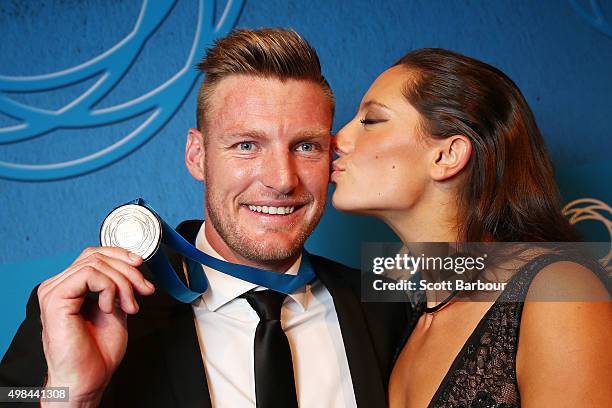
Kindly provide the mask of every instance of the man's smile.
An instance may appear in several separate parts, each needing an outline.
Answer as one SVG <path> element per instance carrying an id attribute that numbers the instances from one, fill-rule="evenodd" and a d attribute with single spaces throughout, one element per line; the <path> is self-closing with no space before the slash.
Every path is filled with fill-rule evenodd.
<path id="1" fill-rule="evenodd" d="M 269 203 L 258 202 L 256 203 L 245 203 L 240 206 L 259 219 L 269 221 L 293 221 L 304 216 L 302 209 L 306 206 L 305 204 L 283 205 L 278 204 L 272 205 Z"/>
<path id="2" fill-rule="evenodd" d="M 294 212 L 295 206 L 280 207 L 268 206 L 261 206 L 249 205 L 248 208 L 252 211 L 267 214 L 277 215 L 281 215 L 290 214 Z"/>

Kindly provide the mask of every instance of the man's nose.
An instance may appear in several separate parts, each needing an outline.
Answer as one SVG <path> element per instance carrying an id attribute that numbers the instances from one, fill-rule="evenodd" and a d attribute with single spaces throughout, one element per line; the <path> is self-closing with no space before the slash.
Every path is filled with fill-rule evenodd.
<path id="1" fill-rule="evenodd" d="M 262 181 L 265 186 L 274 190 L 281 194 L 289 194 L 299 185 L 299 178 L 296 166 L 295 157 L 288 151 L 284 152 L 273 152 L 268 158 L 267 163 L 264 164 Z"/>

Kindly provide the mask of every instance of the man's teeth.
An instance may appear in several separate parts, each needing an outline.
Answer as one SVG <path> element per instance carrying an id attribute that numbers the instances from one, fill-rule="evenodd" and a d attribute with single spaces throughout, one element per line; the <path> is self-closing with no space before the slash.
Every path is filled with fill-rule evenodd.
<path id="1" fill-rule="evenodd" d="M 295 209 L 295 206 L 282 207 L 264 206 L 259 206 L 249 205 L 248 208 L 252 211 L 268 214 L 283 215 L 292 213 Z"/>

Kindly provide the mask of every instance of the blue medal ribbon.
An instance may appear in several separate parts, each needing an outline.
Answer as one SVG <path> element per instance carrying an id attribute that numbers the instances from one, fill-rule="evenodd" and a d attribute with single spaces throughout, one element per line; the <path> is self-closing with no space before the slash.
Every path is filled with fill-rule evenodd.
<path id="1" fill-rule="evenodd" d="M 207 266 L 230 276 L 283 293 L 289 294 L 311 282 L 315 279 L 315 274 L 307 251 L 303 250 L 300 266 L 297 275 L 290 275 L 249 266 L 227 262 L 209 255 L 199 250 L 168 225 L 144 199 L 140 198 L 127 203 L 144 206 L 156 215 L 162 226 L 161 243 L 169 247 L 185 257 L 188 264 L 189 288 L 184 284 L 172 267 L 164 251 L 159 250 L 147 261 L 151 266 L 151 270 L 164 289 L 177 300 L 184 303 L 190 303 L 203 294 L 208 288 L 209 284 L 201 265 Z"/>

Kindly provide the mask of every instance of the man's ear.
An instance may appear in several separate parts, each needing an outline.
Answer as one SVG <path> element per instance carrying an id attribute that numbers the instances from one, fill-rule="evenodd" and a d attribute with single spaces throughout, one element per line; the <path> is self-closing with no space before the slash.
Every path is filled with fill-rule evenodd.
<path id="1" fill-rule="evenodd" d="M 463 135 L 455 135 L 439 141 L 434 148 L 434 154 L 431 166 L 431 177 L 437 181 L 444 181 L 451 178 L 459 173 L 468 164 L 472 151 L 472 147 L 470 139 Z"/>
<path id="2" fill-rule="evenodd" d="M 189 128 L 185 151 L 185 160 L 186 166 L 193 178 L 199 181 L 204 181 L 205 177 L 205 146 L 203 137 L 200 131 L 194 128 Z"/>

